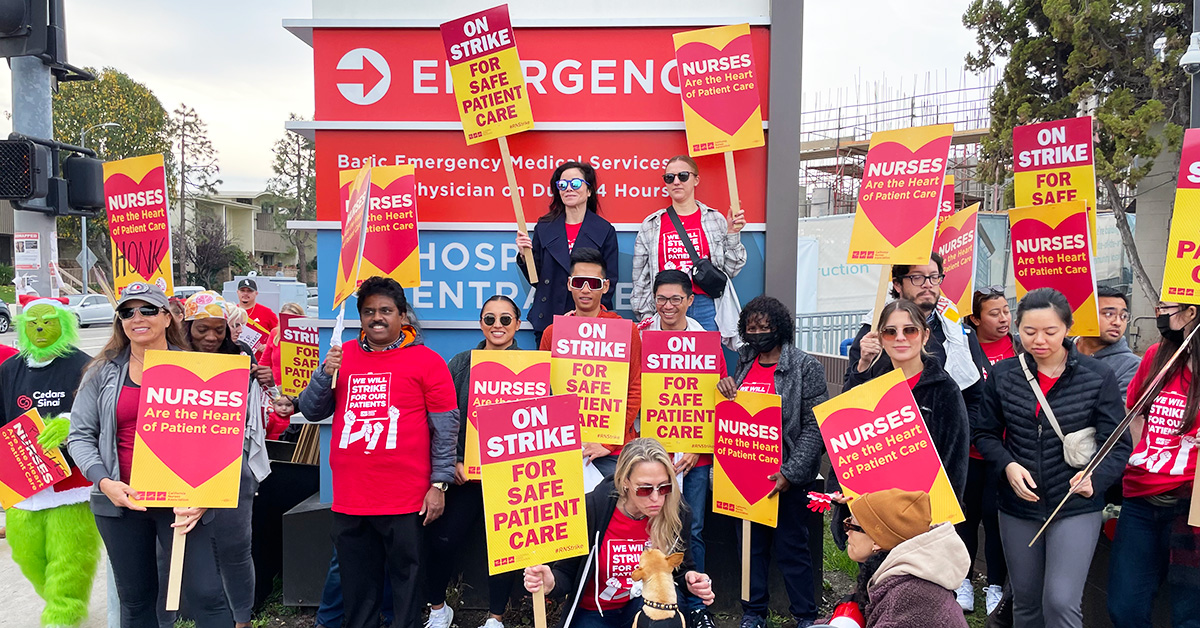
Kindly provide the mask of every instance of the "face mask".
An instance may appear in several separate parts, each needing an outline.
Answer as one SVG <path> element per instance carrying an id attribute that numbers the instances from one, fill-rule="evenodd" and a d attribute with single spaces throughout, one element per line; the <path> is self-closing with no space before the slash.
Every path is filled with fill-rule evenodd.
<path id="1" fill-rule="evenodd" d="M 775 332 L 765 332 L 763 333 L 746 333 L 744 339 L 746 344 L 753 348 L 757 353 L 767 353 L 774 349 L 778 344 Z"/>
<path id="2" fill-rule="evenodd" d="M 1170 325 L 1171 314 L 1161 314 L 1156 317 L 1156 325 L 1163 338 L 1177 344 L 1182 344 L 1185 338 L 1184 334 L 1182 330 L 1173 330 Z"/>

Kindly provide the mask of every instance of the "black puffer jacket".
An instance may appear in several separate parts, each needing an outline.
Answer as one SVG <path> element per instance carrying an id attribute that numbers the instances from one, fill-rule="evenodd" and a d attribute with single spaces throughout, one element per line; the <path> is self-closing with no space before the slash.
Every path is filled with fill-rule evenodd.
<path id="1" fill-rule="evenodd" d="M 984 388 L 980 415 L 972 426 L 973 441 L 980 453 L 1002 473 L 1009 463 L 1016 462 L 1028 470 L 1037 486 L 1038 502 L 1029 502 L 1019 498 L 1005 478 L 1000 481 L 999 509 L 1006 514 L 1023 519 L 1044 521 L 1068 492 L 1070 481 L 1079 470 L 1065 463 L 1062 443 L 1040 409 L 1035 415 L 1038 402 L 1018 360 L 1026 359 L 1032 373 L 1037 371 L 1032 356 L 1026 355 L 1003 360 L 994 365 Z M 1063 342 L 1068 351 L 1066 368 L 1046 396 L 1064 433 L 1072 433 L 1087 427 L 1096 427 L 1097 446 L 1104 443 L 1123 418 L 1124 405 L 1116 378 L 1111 369 L 1091 357 L 1079 353 L 1071 340 Z M 1058 517 L 1067 517 L 1101 510 L 1104 505 L 1104 492 L 1120 477 L 1132 448 L 1130 437 L 1125 433 L 1114 449 L 1095 471 L 1092 478 L 1093 498 L 1075 496 L 1065 504 Z"/>

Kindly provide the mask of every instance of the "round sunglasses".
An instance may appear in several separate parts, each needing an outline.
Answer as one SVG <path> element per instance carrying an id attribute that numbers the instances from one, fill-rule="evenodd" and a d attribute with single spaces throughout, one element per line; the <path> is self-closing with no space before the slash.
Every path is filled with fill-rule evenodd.
<path id="1" fill-rule="evenodd" d="M 489 313 L 482 317 L 482 322 L 487 326 L 494 326 L 497 320 L 497 315 Z M 513 316 L 509 314 L 501 314 L 499 317 L 500 324 L 504 327 L 511 325 L 514 320 Z"/>
<path id="2" fill-rule="evenodd" d="M 678 173 L 668 173 L 661 175 L 665 183 L 670 184 L 674 183 L 677 177 L 680 182 L 687 182 L 694 173 L 687 171 L 682 171 Z"/>
<path id="3" fill-rule="evenodd" d="M 571 179 L 559 179 L 555 184 L 558 190 L 565 191 L 569 189 L 577 191 L 588 185 L 587 181 L 581 178 L 575 178 Z"/>

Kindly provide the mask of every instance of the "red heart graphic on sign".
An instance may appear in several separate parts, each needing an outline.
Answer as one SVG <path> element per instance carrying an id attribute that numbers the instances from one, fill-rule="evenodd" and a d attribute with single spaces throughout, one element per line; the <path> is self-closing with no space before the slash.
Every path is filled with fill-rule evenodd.
<path id="1" fill-rule="evenodd" d="M 948 263 L 945 269 L 946 274 L 941 287 L 943 295 L 956 304 L 960 302 L 972 279 L 973 267 L 970 257 L 961 261 L 959 266 L 951 270 Z M 952 242 L 964 233 L 972 233 L 976 227 L 976 218 L 972 218 L 965 223 L 962 229 L 955 227 L 946 227 L 938 237 L 934 250 L 940 250 L 942 242 Z M 940 254 L 945 258 L 952 254 L 951 250 Z M 974 247 L 973 243 L 959 248 Z"/>
<path id="2" fill-rule="evenodd" d="M 756 89 L 746 90 L 686 98 L 687 105 L 712 125 L 729 135 L 733 135 L 744 125 L 761 103 Z M 743 35 L 732 40 L 720 50 L 706 43 L 698 42 L 690 42 L 679 48 L 675 54 L 680 68 L 681 86 L 683 77 L 682 67 L 686 63 L 697 62 L 725 57 L 737 57 L 741 55 L 753 55 L 750 35 Z M 745 70 L 740 69 L 712 74 L 738 73 Z M 703 72 L 700 77 L 711 73 Z"/>
<path id="3" fill-rule="evenodd" d="M 371 211 L 369 222 L 372 226 L 364 247 L 363 259 L 368 261 L 386 275 L 391 275 L 401 263 L 408 259 L 416 248 L 418 243 L 415 212 L 416 204 L 415 175 L 406 175 L 393 181 L 384 189 L 372 183 L 372 199 L 397 199 L 407 194 L 412 201 L 408 207 L 399 206 L 384 210 L 378 207 Z M 387 216 L 393 213 L 406 215 L 412 213 L 411 219 L 391 219 Z M 397 229 L 395 225 L 412 223 L 412 229 Z"/>
<path id="4" fill-rule="evenodd" d="M 945 165 L 950 142 L 950 137 L 934 139 L 914 152 L 898 142 L 884 142 L 869 149 L 863 182 L 858 204 L 879 233 L 894 247 L 899 247 L 929 225 L 935 218 L 939 210 L 937 200 L 943 186 Z M 872 166 L 926 159 L 941 159 L 943 167 L 931 173 L 871 176 Z M 910 192 L 908 199 L 891 199 L 878 197 L 893 192 Z M 905 186 L 893 188 L 888 186 L 889 181 L 904 181 Z M 908 181 L 914 178 L 924 180 L 924 185 L 908 185 Z M 876 183 L 880 185 L 872 188 L 867 187 Z"/>
<path id="5" fill-rule="evenodd" d="M 768 479 L 768 476 L 779 471 L 779 465 L 761 462 L 757 459 L 759 453 L 764 453 L 763 449 L 741 448 L 726 444 L 717 444 L 716 453 L 722 469 L 727 475 L 737 491 L 752 505 L 766 497 L 775 486 L 775 482 Z M 730 438 L 771 444 L 778 447 L 780 460 L 782 456 L 782 441 L 771 442 L 765 439 L 751 439 L 745 436 L 732 435 L 721 427 L 728 421 L 734 426 L 753 425 L 772 427 L 781 434 L 782 426 L 781 408 L 775 407 L 765 408 L 752 415 L 743 407 L 732 401 L 721 401 L 716 408 L 718 423 L 716 434 L 718 441 Z M 754 454 L 749 457 L 723 454 L 727 450 L 745 451 Z"/>
<path id="6" fill-rule="evenodd" d="M 36 443 L 40 433 L 28 417 L 21 417 L 0 429 L 0 443 L 6 454 L 0 457 L 0 478 L 13 490 L 24 497 L 30 496 L 43 488 L 60 480 L 66 476 L 65 470 L 53 462 L 46 462 L 46 473 L 50 476 L 48 480 L 35 470 L 36 460 L 30 457 L 35 453 L 45 455 L 45 450 Z M 23 435 L 18 434 L 18 427 L 23 431 Z M 27 458 L 25 452 L 32 454 Z"/>
<path id="7" fill-rule="evenodd" d="M 1012 228 L 1013 255 L 1015 259 L 1014 270 L 1017 278 L 1027 291 L 1047 287 L 1057 290 L 1065 296 L 1073 309 L 1078 309 L 1092 294 L 1091 276 L 1088 272 L 1065 272 L 1070 269 L 1087 270 L 1090 262 L 1085 248 L 1071 248 L 1060 250 L 1050 250 L 1053 246 L 1044 246 L 1048 242 L 1055 242 L 1054 238 L 1069 238 L 1086 233 L 1089 228 L 1085 212 L 1079 212 L 1063 220 L 1057 227 L 1053 228 L 1038 220 L 1029 218 L 1017 221 Z M 1027 273 L 1032 266 L 1038 268 L 1038 274 L 1034 275 Z M 1018 243 L 1028 243 L 1028 249 L 1023 245 L 1018 249 Z M 1075 261 L 1064 261 L 1076 257 L 1081 257 Z M 1046 256 L 1053 259 L 1049 262 L 1045 261 Z"/>
<path id="8" fill-rule="evenodd" d="M 514 372 L 506 365 L 495 362 L 481 362 L 471 368 L 470 387 L 468 407 L 475 408 L 477 399 L 484 401 L 488 405 L 505 402 L 515 401 L 550 395 L 550 366 L 549 362 L 530 365 L 519 372 Z M 539 395 L 523 395 L 501 394 L 497 387 L 505 383 L 542 383 L 545 391 Z M 477 412 L 468 412 L 468 420 L 478 429 Z M 482 384 L 483 389 L 476 395 L 476 383 Z"/>
<path id="9" fill-rule="evenodd" d="M 110 233 L 118 256 L 118 265 L 121 258 L 142 278 L 148 280 L 158 270 L 169 250 L 169 227 L 164 203 L 144 203 L 145 199 L 157 191 L 165 196 L 165 183 L 164 168 L 158 167 L 148 172 L 140 182 L 135 182 L 127 175 L 120 173 L 109 176 L 104 184 Z M 137 201 L 140 193 L 142 202 Z"/>
<path id="10" fill-rule="evenodd" d="M 148 368 L 144 381 L 137 433 L 155 455 L 189 485 L 195 488 L 209 480 L 241 457 L 246 408 L 245 401 L 249 375 L 245 369 L 235 369 L 218 374 L 206 380 L 180 366 L 165 364 Z M 204 419 L 189 420 L 167 419 L 144 419 L 148 409 L 145 404 L 147 394 L 150 388 L 163 388 L 171 390 L 203 390 L 240 392 L 244 401 L 240 408 L 193 405 L 154 405 L 155 410 L 167 410 L 173 418 L 178 408 L 186 408 L 201 414 L 206 411 L 237 414 L 237 421 Z M 201 432 L 163 431 L 163 425 L 209 426 Z M 237 427 L 237 434 L 213 433 L 216 425 L 226 428 Z M 152 431 L 146 428 L 157 423 Z"/>
<path id="11" fill-rule="evenodd" d="M 901 456 L 899 449 L 930 437 L 907 382 L 901 381 L 883 395 L 873 409 L 846 408 L 833 413 L 821 424 L 821 431 L 826 440 L 829 454 L 842 485 L 858 494 L 896 488 L 912 491 L 929 491 L 940 469 L 939 459 L 932 446 Z M 863 426 L 874 429 L 880 419 L 889 425 L 885 433 L 863 439 L 859 429 Z M 867 456 L 863 456 L 862 449 L 867 444 L 883 447 Z M 901 412 L 906 406 L 917 418 L 905 423 Z M 888 422 L 890 413 L 895 413 L 890 420 L 903 423 L 894 429 Z M 887 436 L 897 437 L 908 434 L 905 438 L 888 443 Z M 847 459 L 845 465 L 836 464 L 843 456 Z M 844 471 L 848 467 L 854 475 L 847 477 Z M 858 452 L 857 460 L 849 459 L 849 455 Z M 916 432 L 910 432 L 917 427 L 921 428 Z M 871 464 L 887 460 L 882 464 Z"/>

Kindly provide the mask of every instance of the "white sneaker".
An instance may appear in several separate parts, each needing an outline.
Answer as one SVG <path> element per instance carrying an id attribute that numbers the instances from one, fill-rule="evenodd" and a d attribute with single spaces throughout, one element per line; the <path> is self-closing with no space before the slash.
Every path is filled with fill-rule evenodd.
<path id="1" fill-rule="evenodd" d="M 488 620 L 479 628 L 505 628 L 501 621 L 489 616 Z"/>
<path id="2" fill-rule="evenodd" d="M 992 613 L 1001 601 L 1003 593 L 1003 588 L 999 585 L 989 585 L 985 590 L 986 609 L 988 616 Z"/>
<path id="3" fill-rule="evenodd" d="M 450 628 L 454 615 L 454 610 L 445 603 L 441 609 L 430 609 L 429 618 L 425 624 L 425 628 Z"/>
<path id="4" fill-rule="evenodd" d="M 969 579 L 964 579 L 961 586 L 956 590 L 956 600 L 958 604 L 964 612 L 973 612 L 974 608 L 975 600 L 974 592 L 972 584 Z"/>

